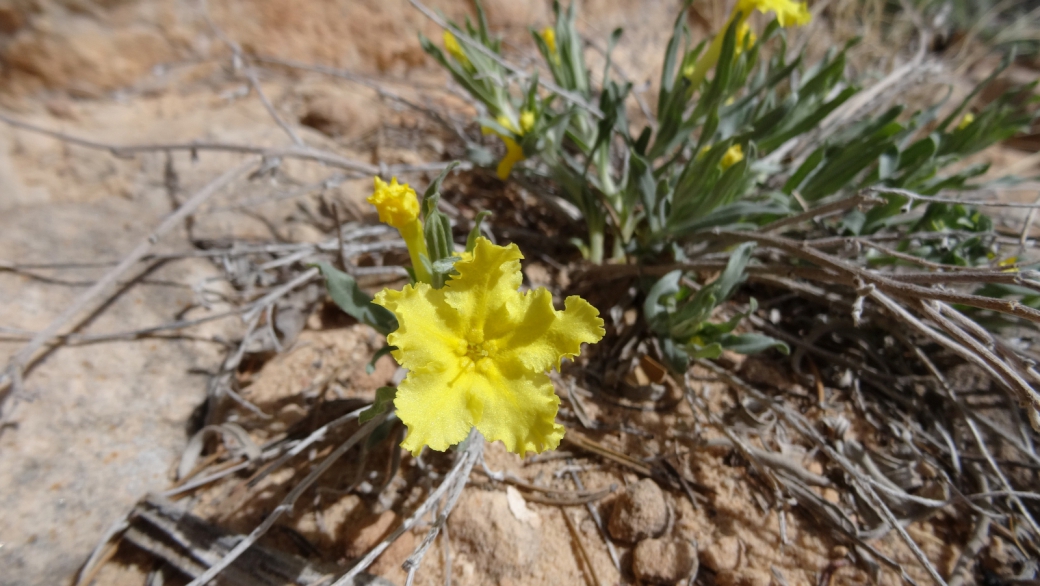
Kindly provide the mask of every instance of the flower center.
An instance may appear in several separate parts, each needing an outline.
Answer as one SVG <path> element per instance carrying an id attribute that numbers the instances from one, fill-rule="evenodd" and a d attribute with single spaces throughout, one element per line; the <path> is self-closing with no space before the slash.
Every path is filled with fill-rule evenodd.
<path id="1" fill-rule="evenodd" d="M 467 370 L 471 370 L 475 369 L 483 373 L 491 366 L 497 349 L 496 344 L 492 341 L 483 341 L 481 335 L 470 335 L 467 340 L 459 344 L 458 353 L 460 357 L 460 362 L 462 367 Z"/>

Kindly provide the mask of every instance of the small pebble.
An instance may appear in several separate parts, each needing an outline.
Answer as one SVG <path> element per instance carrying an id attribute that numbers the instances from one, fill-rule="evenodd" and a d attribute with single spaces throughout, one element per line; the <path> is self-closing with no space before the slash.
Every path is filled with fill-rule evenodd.
<path id="1" fill-rule="evenodd" d="M 727 570 L 716 575 L 716 582 L 717 586 L 770 586 L 772 579 L 770 573 L 763 570 L 745 568 L 738 571 Z"/>
<path id="2" fill-rule="evenodd" d="M 668 508 L 662 490 L 651 479 L 643 479 L 628 487 L 616 500 L 608 525 L 609 532 L 617 540 L 628 543 L 633 543 L 645 538 L 658 536 L 664 529 L 668 518 Z"/>
<path id="3" fill-rule="evenodd" d="M 674 584 L 686 580 L 697 572 L 699 566 L 696 547 L 688 541 L 684 540 L 662 538 L 660 539 L 646 539 L 640 542 L 633 551 L 632 562 L 633 573 L 641 583 L 658 584 Z"/>
<path id="4" fill-rule="evenodd" d="M 738 539 L 733 536 L 723 536 L 715 540 L 715 541 L 701 553 L 700 560 L 705 566 L 713 571 L 718 572 L 735 569 L 739 563 L 740 553 L 740 544 Z"/>

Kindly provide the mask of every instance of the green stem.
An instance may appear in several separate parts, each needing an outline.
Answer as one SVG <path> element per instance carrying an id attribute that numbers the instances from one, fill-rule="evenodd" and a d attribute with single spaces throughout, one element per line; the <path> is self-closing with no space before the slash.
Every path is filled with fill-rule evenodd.
<path id="1" fill-rule="evenodd" d="M 587 221 L 589 233 L 589 260 L 596 265 L 602 264 L 604 259 L 604 222 L 602 218 L 596 217 L 589 217 Z"/>

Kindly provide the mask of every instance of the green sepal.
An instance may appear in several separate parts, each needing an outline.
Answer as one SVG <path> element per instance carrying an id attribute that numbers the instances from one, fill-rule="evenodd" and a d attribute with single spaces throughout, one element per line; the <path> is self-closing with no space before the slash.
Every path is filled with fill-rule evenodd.
<path id="1" fill-rule="evenodd" d="M 467 237 L 465 252 L 472 253 L 475 247 L 477 238 L 480 236 L 480 229 L 482 221 L 487 217 L 491 215 L 491 212 L 484 210 L 477 214 L 477 215 L 474 219 L 474 224 Z"/>

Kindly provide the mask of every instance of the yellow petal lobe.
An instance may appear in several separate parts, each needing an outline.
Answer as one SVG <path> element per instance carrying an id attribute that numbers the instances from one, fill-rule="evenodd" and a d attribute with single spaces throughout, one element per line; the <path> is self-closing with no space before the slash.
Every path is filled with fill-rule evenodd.
<path id="1" fill-rule="evenodd" d="M 553 306 L 551 294 L 544 287 L 512 300 L 509 311 L 512 318 L 511 331 L 505 333 L 499 346 L 504 360 L 514 361 L 529 372 L 542 372 L 554 368 L 558 370 L 564 358 L 573 358 L 580 353 L 582 343 L 597 343 L 604 335 L 603 321 L 599 316 L 598 310 L 582 298 L 575 296 L 567 297 L 564 311 L 557 311 Z"/>
<path id="2" fill-rule="evenodd" d="M 447 51 L 451 55 L 462 65 L 467 68 L 471 66 L 471 62 L 463 51 L 456 37 L 450 32 L 450 31 L 446 30 L 443 33 L 443 38 L 444 46 Z"/>

